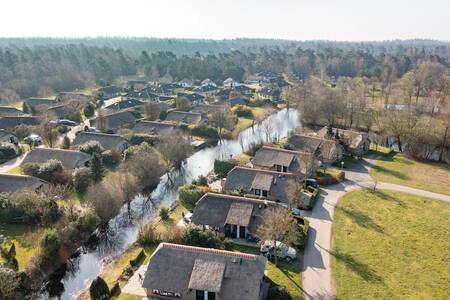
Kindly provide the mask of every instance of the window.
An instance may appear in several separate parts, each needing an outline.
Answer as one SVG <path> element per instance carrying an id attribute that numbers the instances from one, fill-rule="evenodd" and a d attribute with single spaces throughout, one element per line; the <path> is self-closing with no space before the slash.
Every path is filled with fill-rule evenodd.
<path id="1" fill-rule="evenodd" d="M 268 195 L 268 191 L 263 190 L 262 192 L 262 196 L 267 197 Z"/>
<path id="2" fill-rule="evenodd" d="M 287 166 L 283 166 L 283 172 L 287 172 L 288 171 L 288 167 Z"/>
<path id="3" fill-rule="evenodd" d="M 259 189 L 255 189 L 255 195 L 260 196 L 261 194 L 261 190 Z"/>
<path id="4" fill-rule="evenodd" d="M 201 290 L 197 290 L 196 293 L 196 300 L 214 300 L 216 299 L 215 294 L 214 292 L 203 291 Z"/>
<path id="5" fill-rule="evenodd" d="M 283 171 L 282 170 L 282 166 L 280 165 L 276 165 L 276 170 L 279 172 Z"/>
<path id="6" fill-rule="evenodd" d="M 214 292 L 207 292 L 207 300 L 214 300 L 216 299 L 215 294 Z"/>

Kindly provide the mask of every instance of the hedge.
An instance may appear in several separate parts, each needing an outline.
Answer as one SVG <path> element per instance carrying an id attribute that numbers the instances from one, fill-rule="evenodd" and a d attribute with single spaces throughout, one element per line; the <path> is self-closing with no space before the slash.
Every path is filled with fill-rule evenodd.
<path id="1" fill-rule="evenodd" d="M 209 126 L 197 126 L 191 129 L 191 134 L 195 136 L 210 138 L 219 138 L 218 132 L 216 128 Z"/>
<path id="2" fill-rule="evenodd" d="M 138 267 L 142 262 L 145 258 L 146 256 L 144 250 L 141 250 L 137 256 L 133 259 L 129 261 L 130 265 L 134 268 Z"/>
<path id="3" fill-rule="evenodd" d="M 222 178 L 226 177 L 229 171 L 230 172 L 236 165 L 237 167 L 237 162 L 231 161 L 227 161 L 217 160 L 217 158 L 214 162 L 214 173 L 218 176 Z"/>

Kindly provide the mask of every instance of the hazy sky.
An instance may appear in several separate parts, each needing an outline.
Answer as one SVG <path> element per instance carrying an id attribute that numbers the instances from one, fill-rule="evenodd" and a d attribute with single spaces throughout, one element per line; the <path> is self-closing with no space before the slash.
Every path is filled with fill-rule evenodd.
<path id="1" fill-rule="evenodd" d="M 421 38 L 430 38 L 450 41 L 450 0 L 239 0 L 76 0 L 0 0 L 0 37 L 34 36 L 70 37 L 103 36 L 127 36 L 209 38 L 217 39 L 243 37 L 292 39 L 301 40 L 319 39 L 342 40 L 375 40 Z"/>

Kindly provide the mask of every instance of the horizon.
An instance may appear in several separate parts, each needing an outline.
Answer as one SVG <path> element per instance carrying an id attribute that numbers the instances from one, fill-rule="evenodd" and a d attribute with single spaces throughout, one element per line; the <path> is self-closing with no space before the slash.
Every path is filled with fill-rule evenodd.
<path id="1" fill-rule="evenodd" d="M 307 1 L 281 0 L 275 3 L 267 0 L 240 0 L 219 1 L 193 0 L 188 2 L 180 0 L 161 1 L 129 0 L 125 2 L 117 0 L 108 1 L 102 0 L 91 2 L 87 0 L 56 2 L 49 0 L 36 1 L 16 0 L 2 3 L 4 13 L 0 21 L 0 36 L 6 38 L 32 38 L 37 37 L 72 38 L 121 37 L 138 37 L 180 39 L 198 39 L 217 40 L 246 38 L 251 39 L 275 39 L 293 41 L 318 41 L 363 42 L 422 39 L 422 40 L 450 41 L 450 3 L 445 0 L 430 0 L 426 2 L 418 0 L 400 0 L 393 2 L 386 0 L 381 0 L 376 3 L 363 3 L 357 0 L 345 0 L 338 3 L 330 0 Z"/>

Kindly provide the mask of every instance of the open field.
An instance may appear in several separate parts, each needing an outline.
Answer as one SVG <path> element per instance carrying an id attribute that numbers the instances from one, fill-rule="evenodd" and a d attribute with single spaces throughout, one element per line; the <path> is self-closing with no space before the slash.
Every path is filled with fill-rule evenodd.
<path id="1" fill-rule="evenodd" d="M 332 269 L 337 299 L 448 299 L 448 287 L 450 275 L 450 266 L 447 261 L 450 254 L 450 203 L 443 202 L 397 192 L 378 190 L 379 191 L 363 190 L 350 193 L 341 199 L 336 209 L 333 225 Z"/>
<path id="2" fill-rule="evenodd" d="M 280 259 L 276 267 L 274 263 L 270 261 L 267 262 L 266 269 L 268 277 L 274 284 L 286 287 L 290 294 L 296 299 L 302 299 L 303 295 L 303 291 L 301 285 L 301 281 L 300 262 L 297 260 L 291 263 L 288 263 Z M 235 250 L 239 252 L 243 252 L 258 255 L 260 254 L 259 249 L 257 248 L 245 246 L 235 245 Z"/>
<path id="3" fill-rule="evenodd" d="M 446 164 L 427 162 L 422 162 L 410 159 L 399 153 L 388 153 L 376 152 L 380 156 L 376 161 L 376 165 L 371 168 L 370 175 L 375 179 L 379 181 L 388 182 L 398 184 L 442 194 L 450 195 L 450 165 Z"/>

